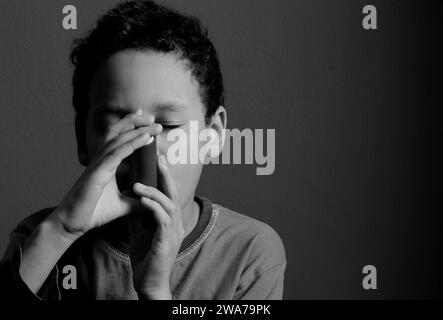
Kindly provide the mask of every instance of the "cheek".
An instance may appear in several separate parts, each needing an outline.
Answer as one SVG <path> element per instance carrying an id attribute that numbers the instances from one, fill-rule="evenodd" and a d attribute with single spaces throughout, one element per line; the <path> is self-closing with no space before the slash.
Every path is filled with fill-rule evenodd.
<path id="1" fill-rule="evenodd" d="M 178 149 L 185 152 L 179 154 L 181 155 L 185 153 L 187 158 L 187 163 L 195 164 L 195 161 L 200 161 L 200 151 L 208 142 L 204 136 L 201 136 L 201 132 L 206 128 L 203 121 L 195 121 L 191 124 L 185 125 L 170 131 L 163 131 L 157 137 L 157 142 L 158 154 L 168 155 L 168 150 L 172 145 L 171 153 Z M 168 133 L 170 133 L 170 139 L 168 142 Z M 181 131 L 184 135 L 177 135 Z M 182 137 L 184 138 L 179 138 L 178 136 Z M 191 158 L 191 153 L 193 157 Z"/>
<path id="2" fill-rule="evenodd" d="M 202 164 L 182 164 L 180 163 L 172 165 L 170 163 L 168 166 L 175 183 L 180 194 L 182 205 L 184 205 L 193 199 L 194 194 L 201 174 L 202 168 Z M 174 141 L 167 141 L 167 134 L 168 133 L 164 132 L 157 137 L 157 143 L 158 153 L 167 156 L 169 147 L 177 142 Z M 187 143 L 186 147 L 188 155 L 188 157 L 190 152 L 189 133 L 189 128 L 185 129 L 187 133 Z"/>
<path id="3" fill-rule="evenodd" d="M 182 203 L 180 204 L 183 206 L 190 201 L 193 197 L 200 177 L 202 166 L 200 165 L 189 165 L 178 164 L 174 165 L 169 165 L 169 169 L 179 192 L 180 198 Z"/>

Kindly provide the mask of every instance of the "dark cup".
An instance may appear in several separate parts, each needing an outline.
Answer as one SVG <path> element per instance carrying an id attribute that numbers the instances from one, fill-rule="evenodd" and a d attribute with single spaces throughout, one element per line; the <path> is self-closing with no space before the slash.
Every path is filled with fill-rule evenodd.
<path id="1" fill-rule="evenodd" d="M 122 162 L 117 172 L 117 182 L 119 189 L 127 195 L 136 199 L 141 198 L 133 192 L 133 185 L 138 182 L 151 187 L 158 188 L 157 177 L 157 146 L 156 137 L 153 137 L 150 143 L 136 150 Z M 145 257 L 151 247 L 152 238 L 157 226 L 152 214 L 148 209 L 140 206 L 137 211 L 125 217 L 127 227 L 130 250 L 130 256 L 133 263 L 137 263 Z"/>

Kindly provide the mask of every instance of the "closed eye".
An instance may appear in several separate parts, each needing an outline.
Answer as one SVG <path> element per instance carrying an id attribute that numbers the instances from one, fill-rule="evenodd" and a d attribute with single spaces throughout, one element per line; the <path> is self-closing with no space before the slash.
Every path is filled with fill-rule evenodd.
<path id="1" fill-rule="evenodd" d="M 162 124 L 162 127 L 167 130 L 169 130 L 174 129 L 179 127 L 181 125 L 166 125 Z"/>
<path id="2" fill-rule="evenodd" d="M 159 122 L 159 124 L 161 124 L 164 130 L 171 130 L 179 127 L 183 125 L 178 123 L 163 122 Z"/>

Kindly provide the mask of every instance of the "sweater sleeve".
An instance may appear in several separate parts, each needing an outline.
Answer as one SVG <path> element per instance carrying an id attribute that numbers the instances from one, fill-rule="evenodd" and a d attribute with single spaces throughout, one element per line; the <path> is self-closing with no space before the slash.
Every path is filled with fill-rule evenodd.
<path id="1" fill-rule="evenodd" d="M 283 242 L 277 233 L 270 227 L 266 225 L 262 225 L 263 227 L 252 239 L 249 243 L 248 251 L 248 256 L 239 280 L 234 297 L 235 300 L 283 300 L 284 276 L 286 265 L 286 257 Z"/>
<path id="2" fill-rule="evenodd" d="M 3 259 L 0 263 L 0 283 L 2 283 L 2 289 L 0 293 L 2 300 L 40 300 L 41 298 L 33 293 L 22 280 L 18 270 L 19 270 L 21 259 L 21 249 L 20 247 L 7 259 Z"/>
<path id="3" fill-rule="evenodd" d="M 37 295 L 33 293 L 22 279 L 19 273 L 22 255 L 22 245 L 32 232 L 37 225 L 52 211 L 52 207 L 38 212 L 23 221 L 11 232 L 7 248 L 0 263 L 0 282 L 2 285 L 2 290 L 0 290 L 0 295 L 2 299 L 11 300 L 37 300 L 48 299 L 55 294 L 48 288 L 53 287 L 49 284 L 54 284 L 57 288 L 57 266 L 53 269 Z"/>
<path id="4" fill-rule="evenodd" d="M 237 299 L 244 300 L 279 300 L 283 299 L 284 275 L 286 264 L 282 263 L 271 268 L 265 271 L 253 278 L 249 276 L 245 276 L 242 280 L 244 289 L 237 293 Z"/>

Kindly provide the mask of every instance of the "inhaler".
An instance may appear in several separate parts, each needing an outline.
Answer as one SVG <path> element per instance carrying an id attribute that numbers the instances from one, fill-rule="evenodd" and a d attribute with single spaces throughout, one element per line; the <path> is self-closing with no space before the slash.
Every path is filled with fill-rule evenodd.
<path id="1" fill-rule="evenodd" d="M 157 173 L 157 140 L 154 135 L 147 144 L 137 149 L 126 159 L 129 166 L 129 196 L 139 200 L 140 196 L 136 195 L 133 190 L 133 185 L 138 182 L 151 187 L 158 188 Z M 133 263 L 141 261 L 147 254 L 151 246 L 152 238 L 157 226 L 152 213 L 149 209 L 143 207 L 141 210 L 129 215 L 127 220 L 128 224 L 128 230 L 130 249 L 130 257 Z"/>

